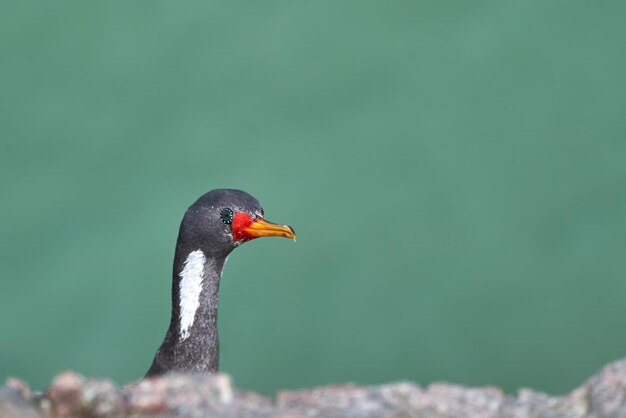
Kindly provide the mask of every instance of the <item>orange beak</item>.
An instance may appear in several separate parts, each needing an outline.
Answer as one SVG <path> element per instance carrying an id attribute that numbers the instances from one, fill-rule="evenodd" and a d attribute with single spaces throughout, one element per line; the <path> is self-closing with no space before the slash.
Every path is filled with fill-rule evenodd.
<path id="1" fill-rule="evenodd" d="M 247 226 L 242 228 L 241 231 L 250 239 L 261 237 L 279 236 L 296 240 L 296 234 L 291 226 L 275 224 L 259 217 Z"/>
<path id="2" fill-rule="evenodd" d="M 232 230 L 234 239 L 238 241 L 246 241 L 261 237 L 267 237 L 278 236 L 287 238 L 296 239 L 295 231 L 290 226 L 275 224 L 264 219 L 263 217 L 259 216 L 254 219 L 246 213 L 242 212 L 235 212 L 232 224 Z"/>

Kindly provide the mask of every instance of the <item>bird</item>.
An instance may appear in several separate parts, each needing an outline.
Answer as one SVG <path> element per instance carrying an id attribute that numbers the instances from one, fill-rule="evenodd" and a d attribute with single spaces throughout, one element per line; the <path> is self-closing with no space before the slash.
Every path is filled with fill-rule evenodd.
<path id="1" fill-rule="evenodd" d="M 214 189 L 199 197 L 187 210 L 181 222 L 174 255 L 171 295 L 171 320 L 165 336 L 146 375 L 150 377 L 171 373 L 217 373 L 219 368 L 218 307 L 218 294 L 222 271 L 229 254 L 241 244 L 257 238 L 275 236 L 296 239 L 296 234 L 290 226 L 271 223 L 265 219 L 263 210 L 258 200 L 246 192 L 236 189 Z"/>

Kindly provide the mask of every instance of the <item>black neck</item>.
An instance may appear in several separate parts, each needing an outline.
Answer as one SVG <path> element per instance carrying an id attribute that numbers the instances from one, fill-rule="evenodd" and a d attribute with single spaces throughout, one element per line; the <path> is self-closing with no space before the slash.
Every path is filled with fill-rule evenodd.
<path id="1" fill-rule="evenodd" d="M 147 376 L 162 374 L 168 372 L 194 373 L 199 372 L 217 372 L 219 365 L 218 310 L 218 294 L 221 275 L 226 257 L 216 257 L 203 252 L 195 255 L 203 258 L 201 263 L 196 256 L 196 272 L 201 271 L 201 281 L 197 274 L 192 276 L 197 277 L 197 283 L 201 288 L 198 298 L 191 298 L 198 301 L 197 308 L 190 310 L 188 304 L 181 316 L 181 285 L 184 269 L 190 267 L 189 254 L 195 251 L 202 251 L 198 248 L 183 248 L 188 246 L 180 242 L 177 246 L 173 269 L 172 292 L 172 314 L 169 328 L 165 338 L 155 357 Z M 182 297 L 188 302 L 189 298 Z"/>

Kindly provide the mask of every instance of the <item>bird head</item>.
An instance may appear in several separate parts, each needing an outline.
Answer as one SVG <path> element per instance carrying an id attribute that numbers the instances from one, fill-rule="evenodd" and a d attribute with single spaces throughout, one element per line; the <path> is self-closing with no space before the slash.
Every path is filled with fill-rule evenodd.
<path id="1" fill-rule="evenodd" d="M 264 212 L 258 200 L 244 191 L 235 189 L 215 189 L 203 195 L 193 204 L 188 209 L 181 224 L 179 239 L 184 241 L 185 246 L 200 248 L 208 255 L 217 256 L 225 256 L 238 246 L 243 243 L 256 238 L 276 236 L 295 239 L 296 237 L 294 230 L 290 226 L 275 224 L 264 219 Z"/>

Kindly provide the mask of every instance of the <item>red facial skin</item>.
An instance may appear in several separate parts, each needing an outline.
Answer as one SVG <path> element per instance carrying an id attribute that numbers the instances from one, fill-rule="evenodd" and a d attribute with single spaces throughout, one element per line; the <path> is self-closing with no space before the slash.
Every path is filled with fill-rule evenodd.
<path id="1" fill-rule="evenodd" d="M 252 224 L 254 220 L 249 214 L 242 212 L 235 212 L 233 218 L 231 226 L 234 240 L 243 242 L 248 241 L 255 238 L 247 234 L 244 229 Z"/>

